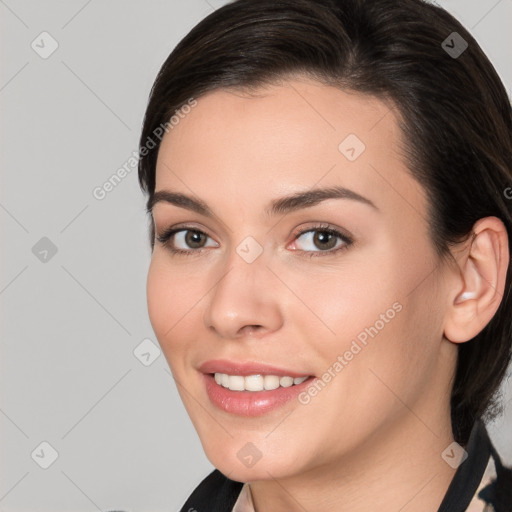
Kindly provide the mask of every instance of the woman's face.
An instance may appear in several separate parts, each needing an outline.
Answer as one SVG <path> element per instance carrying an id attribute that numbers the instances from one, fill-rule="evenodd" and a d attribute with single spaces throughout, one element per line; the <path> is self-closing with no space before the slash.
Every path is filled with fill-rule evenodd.
<path id="1" fill-rule="evenodd" d="M 153 207 L 156 235 L 161 236 L 171 228 L 181 228 L 164 243 L 156 240 L 149 271 L 147 289 L 150 320 L 175 379 L 181 397 L 211 462 L 231 479 L 245 481 L 290 476 L 365 454 L 374 454 L 398 433 L 406 439 L 415 432 L 433 430 L 449 415 L 449 383 L 456 356 L 455 346 L 443 337 L 443 320 L 448 302 L 449 270 L 437 260 L 428 232 L 426 196 L 421 186 L 410 176 L 400 152 L 402 140 L 394 110 L 380 100 L 361 94 L 344 92 L 313 81 L 297 79 L 260 90 L 257 96 L 218 90 L 197 99 L 197 104 L 163 139 L 157 162 L 156 190 L 185 195 L 207 206 L 209 211 L 195 211 L 187 200 L 159 200 Z M 331 193 L 289 201 L 281 198 L 337 187 L 350 191 L 333 198 Z M 292 386 L 288 377 L 309 379 Z M 173 248 L 187 253 L 172 253 Z"/>

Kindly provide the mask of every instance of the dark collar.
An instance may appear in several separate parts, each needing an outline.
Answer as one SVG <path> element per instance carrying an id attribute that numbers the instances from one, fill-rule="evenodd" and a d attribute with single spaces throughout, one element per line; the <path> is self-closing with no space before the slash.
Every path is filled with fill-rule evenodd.
<path id="1" fill-rule="evenodd" d="M 234 481 L 227 478 L 219 470 L 214 470 L 195 489 L 182 508 L 180 512 L 231 512 L 234 505 L 243 486 L 243 483 Z"/>
<path id="2" fill-rule="evenodd" d="M 476 421 L 473 427 L 467 444 L 465 449 L 468 454 L 467 459 L 458 467 L 442 502 L 437 512 L 463 512 L 467 509 L 477 490 L 486 469 L 491 453 L 491 443 L 487 432 L 485 426 L 481 421 Z"/>

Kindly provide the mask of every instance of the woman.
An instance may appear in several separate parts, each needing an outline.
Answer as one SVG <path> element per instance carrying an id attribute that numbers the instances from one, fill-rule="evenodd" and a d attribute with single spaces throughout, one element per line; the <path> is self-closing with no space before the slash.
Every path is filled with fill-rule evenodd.
<path id="1" fill-rule="evenodd" d="M 512 511 L 512 479 L 489 440 L 484 424 L 496 410 L 496 393 L 510 362 L 512 305 L 510 264 L 512 167 L 511 106 L 495 70 L 471 35 L 445 10 L 419 0 L 238 0 L 221 8 L 199 23 L 179 44 L 161 68 L 151 92 L 140 142 L 139 177 L 150 213 L 152 254 L 146 292 L 151 323 L 176 381 L 179 392 L 210 461 L 217 468 L 193 492 L 182 511 L 368 511 Z"/>

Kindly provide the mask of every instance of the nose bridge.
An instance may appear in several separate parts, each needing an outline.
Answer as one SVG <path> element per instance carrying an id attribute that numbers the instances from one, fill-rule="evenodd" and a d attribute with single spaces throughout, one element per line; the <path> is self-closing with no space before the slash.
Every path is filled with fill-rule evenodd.
<path id="1" fill-rule="evenodd" d="M 274 277 L 267 267 L 268 259 L 261 246 L 254 240 L 247 236 L 231 253 L 225 262 L 222 274 L 212 289 L 204 317 L 205 326 L 209 329 L 214 329 L 221 337 L 232 338 L 238 337 L 244 328 L 258 326 L 259 330 L 264 332 L 278 329 L 282 322 L 282 316 L 274 287 L 272 283 Z"/>

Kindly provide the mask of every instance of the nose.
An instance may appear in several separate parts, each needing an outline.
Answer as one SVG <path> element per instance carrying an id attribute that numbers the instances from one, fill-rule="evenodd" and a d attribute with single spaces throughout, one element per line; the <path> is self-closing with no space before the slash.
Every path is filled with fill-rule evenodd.
<path id="1" fill-rule="evenodd" d="M 234 251 L 211 293 L 207 295 L 208 301 L 204 316 L 204 320 L 206 328 L 216 333 L 218 337 L 226 339 L 238 339 L 249 334 L 260 337 L 277 330 L 282 326 L 283 318 L 276 289 L 277 285 L 276 278 L 266 265 L 263 255 L 249 264 Z"/>

